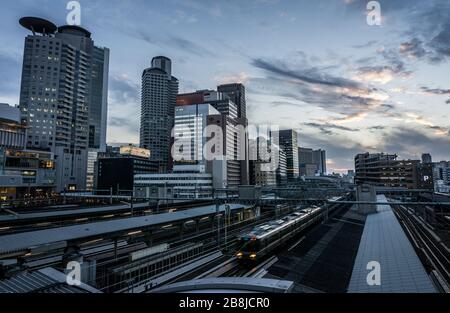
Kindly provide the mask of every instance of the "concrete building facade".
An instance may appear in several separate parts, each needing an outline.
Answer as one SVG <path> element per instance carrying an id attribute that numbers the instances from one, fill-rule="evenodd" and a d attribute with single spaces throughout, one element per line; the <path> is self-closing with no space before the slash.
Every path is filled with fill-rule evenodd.
<path id="1" fill-rule="evenodd" d="M 46 150 L 55 155 L 56 169 L 56 185 L 59 192 L 65 189 L 75 189 L 82 190 L 86 188 L 87 159 L 89 147 L 105 145 L 106 133 L 107 90 L 109 49 L 96 47 L 89 31 L 78 26 L 63 26 L 58 28 L 51 22 L 37 18 L 28 17 L 20 20 L 21 25 L 33 32 L 25 40 L 20 99 L 20 106 L 23 123 L 28 127 L 27 142 L 27 147 L 31 149 Z"/>

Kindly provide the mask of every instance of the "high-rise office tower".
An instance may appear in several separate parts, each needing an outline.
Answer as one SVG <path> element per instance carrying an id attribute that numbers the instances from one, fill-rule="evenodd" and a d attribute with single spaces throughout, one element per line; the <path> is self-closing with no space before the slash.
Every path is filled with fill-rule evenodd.
<path id="1" fill-rule="evenodd" d="M 107 119 L 108 103 L 108 86 L 109 64 L 109 49 L 94 47 L 92 57 L 92 71 L 91 90 L 89 112 L 89 148 L 87 162 L 87 171 L 86 190 L 94 190 L 95 164 L 97 161 L 99 154 L 106 152 Z"/>
<path id="2" fill-rule="evenodd" d="M 209 104 L 196 104 L 194 105 L 180 106 L 176 108 L 174 134 L 175 139 L 174 148 L 174 172 L 185 172 L 206 173 L 206 161 L 203 149 L 206 144 L 207 139 L 204 135 L 205 128 L 207 127 L 207 117 L 213 115 L 219 115 L 220 113 Z"/>
<path id="3" fill-rule="evenodd" d="M 223 114 L 221 115 L 212 115 L 208 116 L 208 125 L 212 125 L 221 128 L 223 137 L 220 143 L 222 146 L 220 150 L 223 152 L 222 159 L 217 159 L 211 162 L 208 162 L 208 166 L 212 167 L 215 188 L 237 187 L 240 185 L 249 185 L 248 148 L 248 135 L 245 131 L 246 119 L 234 119 L 229 116 Z M 214 173 L 225 173 L 224 177 L 220 177 Z M 247 166 L 243 165 L 245 162 Z"/>
<path id="4" fill-rule="evenodd" d="M 171 60 L 166 57 L 161 56 L 153 58 L 152 63 L 150 68 L 144 70 L 142 78 L 141 113 L 141 119 L 140 142 L 141 147 L 151 151 L 151 159 L 158 161 L 160 172 L 164 173 L 171 170 L 172 166 L 171 150 L 172 144 L 172 130 L 174 126 L 175 109 L 179 85 L 178 80 L 172 76 L 172 67 Z"/>
<path id="5" fill-rule="evenodd" d="M 294 130 L 281 130 L 273 135 L 279 135 L 279 145 L 284 147 L 284 150 L 286 154 L 286 160 L 287 176 L 288 180 L 298 179 L 299 175 L 298 142 L 298 133 Z"/>
<path id="6" fill-rule="evenodd" d="M 108 75 L 108 63 L 109 53 L 108 49 L 96 47 L 89 31 L 79 26 L 65 26 L 59 27 L 48 21 L 39 18 L 27 17 L 20 20 L 20 24 L 34 33 L 26 37 L 25 42 L 20 99 L 20 106 L 23 122 L 28 126 L 27 143 L 28 148 L 48 150 L 55 154 L 57 192 L 66 189 L 85 189 L 86 185 L 87 161 L 89 147 L 101 147 L 106 140 L 107 83 Z"/>
<path id="7" fill-rule="evenodd" d="M 233 117 L 233 102 L 237 107 L 237 121 L 246 127 L 248 124 L 246 108 L 246 94 L 245 85 L 238 83 L 233 83 L 231 84 L 225 84 L 217 87 L 217 91 L 227 96 L 231 101 L 230 103 L 221 101 L 215 103 L 211 103 L 216 109 L 222 112 L 224 111 L 228 111 L 228 114 Z M 247 157 L 246 159 L 240 161 L 241 177 L 241 184 L 245 185 L 249 184 L 249 161 Z M 246 144 L 246 153 L 248 156 L 248 141 Z"/>
<path id="8" fill-rule="evenodd" d="M 314 150 L 313 153 L 313 163 L 317 165 L 317 170 L 320 175 L 326 175 L 327 173 L 327 166 L 326 151 L 321 149 L 317 150 Z"/>
<path id="9" fill-rule="evenodd" d="M 244 112 L 244 116 L 246 103 L 245 96 L 245 87 L 241 84 L 231 84 L 218 87 L 218 91 L 210 90 L 200 90 L 193 93 L 183 94 L 178 95 L 177 100 L 177 106 L 183 106 L 203 103 L 208 104 L 217 110 L 221 117 L 217 116 L 210 120 L 215 120 L 214 123 L 222 128 L 223 133 L 227 135 L 224 143 L 225 155 L 228 161 L 224 162 L 213 162 L 216 174 L 226 172 L 229 174 L 222 178 L 214 177 L 214 186 L 230 186 L 247 185 L 250 183 L 249 174 L 249 157 L 248 134 L 244 136 L 248 139 L 243 139 L 244 135 L 239 132 L 247 126 L 248 122 L 245 117 L 239 117 L 239 112 Z M 239 158 L 235 157 L 239 153 Z"/>
<path id="10" fill-rule="evenodd" d="M 238 112 L 238 118 L 242 118 L 246 119 L 247 118 L 246 107 L 246 96 L 245 87 L 243 84 L 235 83 L 234 84 L 230 84 L 222 85 L 218 87 L 218 92 L 228 95 L 229 99 L 237 105 Z"/>
<path id="11" fill-rule="evenodd" d="M 191 93 L 177 95 L 177 106 L 182 106 L 198 104 L 207 103 L 211 105 L 222 114 L 227 115 L 233 118 L 238 118 L 238 109 L 236 104 L 230 99 L 228 95 L 223 93 L 212 90 L 202 90 Z"/>
<path id="12" fill-rule="evenodd" d="M 276 171 L 276 177 L 277 185 L 283 185 L 287 184 L 287 161 L 286 156 L 285 149 L 283 146 L 275 147 L 278 151 L 279 155 L 279 162 L 278 167 Z"/>

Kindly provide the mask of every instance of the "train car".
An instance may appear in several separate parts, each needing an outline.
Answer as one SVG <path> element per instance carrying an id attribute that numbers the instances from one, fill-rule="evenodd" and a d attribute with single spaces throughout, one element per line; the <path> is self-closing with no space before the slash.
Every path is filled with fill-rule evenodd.
<path id="1" fill-rule="evenodd" d="M 254 228 L 250 233 L 244 235 L 239 238 L 239 250 L 236 256 L 241 262 L 257 262 L 268 255 L 307 228 L 323 219 L 323 216 L 326 209 L 334 210 L 339 205 L 332 205 L 329 207 L 312 207 L 294 212 L 284 218 L 272 221 Z M 346 197 L 334 197 L 329 200 L 336 201 L 342 200 Z"/>
<path id="2" fill-rule="evenodd" d="M 239 260 L 258 261 L 275 250 L 277 248 L 317 221 L 322 218 L 321 212 L 321 208 L 315 208 L 306 213 L 296 212 L 289 215 L 281 219 L 273 221 L 255 228 L 251 233 L 241 236 L 239 242 L 240 249 L 236 256 Z"/>

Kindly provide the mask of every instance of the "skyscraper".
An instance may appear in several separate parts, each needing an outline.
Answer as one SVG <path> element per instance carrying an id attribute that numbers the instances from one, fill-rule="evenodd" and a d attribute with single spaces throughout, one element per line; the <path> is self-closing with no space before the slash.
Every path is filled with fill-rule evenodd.
<path id="1" fill-rule="evenodd" d="M 151 150 L 151 159 L 159 162 L 159 168 L 162 173 L 169 171 L 172 167 L 171 153 L 170 152 L 172 144 L 172 131 L 174 124 L 176 100 L 178 92 L 179 83 L 177 79 L 172 76 L 172 67 L 171 60 L 166 57 L 161 56 L 153 58 L 150 68 L 144 70 L 142 78 L 141 113 L 141 119 L 140 142 L 141 147 Z"/>
<path id="2" fill-rule="evenodd" d="M 208 125 L 213 125 L 221 128 L 223 137 L 220 143 L 222 145 L 221 150 L 223 152 L 222 159 L 209 162 L 208 166 L 213 167 L 212 171 L 213 173 L 216 188 L 237 187 L 240 185 L 249 185 L 248 148 L 248 135 L 245 131 L 246 119 L 235 119 L 223 114 L 220 115 L 212 115 L 208 116 Z M 215 173 L 227 173 L 223 177 L 219 178 Z"/>
<path id="3" fill-rule="evenodd" d="M 39 18 L 27 17 L 20 20 L 20 24 L 34 33 L 26 37 L 25 42 L 20 99 L 20 105 L 22 120 L 28 128 L 27 141 L 27 147 L 35 149 L 47 150 L 55 153 L 56 167 L 56 177 L 57 192 L 66 189 L 86 189 L 87 158 L 89 146 L 100 147 L 105 144 L 106 136 L 107 86 L 109 49 L 95 47 L 90 31 L 78 26 L 63 26 L 58 28 L 51 22 Z"/>
<path id="4" fill-rule="evenodd" d="M 326 151 L 321 149 L 317 150 L 314 150 L 313 153 L 313 163 L 317 165 L 317 172 L 321 175 L 326 175 L 327 173 L 327 166 Z"/>
<path id="5" fill-rule="evenodd" d="M 229 99 L 237 105 L 238 111 L 238 118 L 242 118 L 246 119 L 247 118 L 246 109 L 246 94 L 245 87 L 243 84 L 237 83 L 232 83 L 234 84 L 229 84 L 218 86 L 218 92 L 228 95 Z"/>
<path id="6" fill-rule="evenodd" d="M 279 142 L 280 146 L 283 146 L 286 154 L 286 160 L 287 176 L 288 180 L 298 179 L 299 175 L 299 161 L 298 156 L 299 158 L 298 149 L 298 133 L 294 130 L 282 130 L 274 134 L 274 136 L 279 135 Z"/>
<path id="7" fill-rule="evenodd" d="M 206 162 L 203 150 L 206 143 L 207 139 L 204 135 L 204 131 L 207 126 L 207 117 L 211 115 L 219 115 L 220 113 L 209 104 L 200 104 L 196 105 L 181 106 L 176 108 L 174 134 L 176 140 L 174 146 L 174 171 L 179 172 L 181 171 L 186 172 L 206 173 Z"/>

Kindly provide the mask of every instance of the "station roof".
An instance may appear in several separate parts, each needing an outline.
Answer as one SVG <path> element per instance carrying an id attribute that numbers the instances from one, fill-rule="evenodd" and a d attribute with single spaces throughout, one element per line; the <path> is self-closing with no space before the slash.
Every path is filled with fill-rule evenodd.
<path id="1" fill-rule="evenodd" d="M 279 280 L 275 279 L 252 278 L 240 277 L 229 277 L 225 278 L 212 278 L 189 281 L 182 282 L 162 287 L 151 292 L 158 293 L 288 293 L 292 290 L 294 283 L 290 281 Z"/>
<path id="2" fill-rule="evenodd" d="M 393 212 L 390 205 L 378 205 L 377 212 L 368 216 L 366 222 L 353 270 L 348 290 L 349 293 L 434 293 L 436 290 L 432 283 L 414 249 Z M 367 275 L 371 272 L 367 269 L 368 263 L 374 261 L 379 262 L 380 268 L 381 286 L 369 286 L 367 282 Z M 380 202 L 387 202 L 385 195 L 379 195 L 377 201 Z"/>
<path id="3" fill-rule="evenodd" d="M 58 217 L 77 216 L 93 214 L 100 213 L 104 213 L 125 210 L 130 209 L 130 205 L 115 205 L 113 206 L 102 207 L 88 208 L 82 208 L 67 210 L 52 211 L 46 212 L 28 213 L 13 215 L 0 215 L 0 223 L 3 222 L 15 221 L 30 220 L 46 218 Z M 134 207 L 136 209 L 148 207 L 148 203 L 143 203 L 141 204 L 135 204 Z"/>
<path id="4" fill-rule="evenodd" d="M 66 275 L 52 268 L 46 268 L 32 273 L 24 272 L 12 278 L 0 281 L 0 293 L 101 293 L 98 290 L 90 286 L 83 284 L 79 286 L 71 286 L 66 283 Z"/>
<path id="5" fill-rule="evenodd" d="M 187 210 L 160 214 L 120 219 L 109 221 L 91 223 L 36 231 L 0 236 L 0 256 L 6 254 L 17 253 L 55 244 L 60 245 L 67 245 L 67 242 L 100 237 L 110 234 L 116 234 L 128 231 L 139 230 L 150 227 L 178 222 L 184 220 L 188 220 L 211 215 L 216 212 L 216 205 L 209 205 Z M 229 204 L 230 210 L 240 210 L 252 207 L 251 206 L 238 204 Z M 221 205 L 218 210 L 225 212 L 225 205 Z"/>

